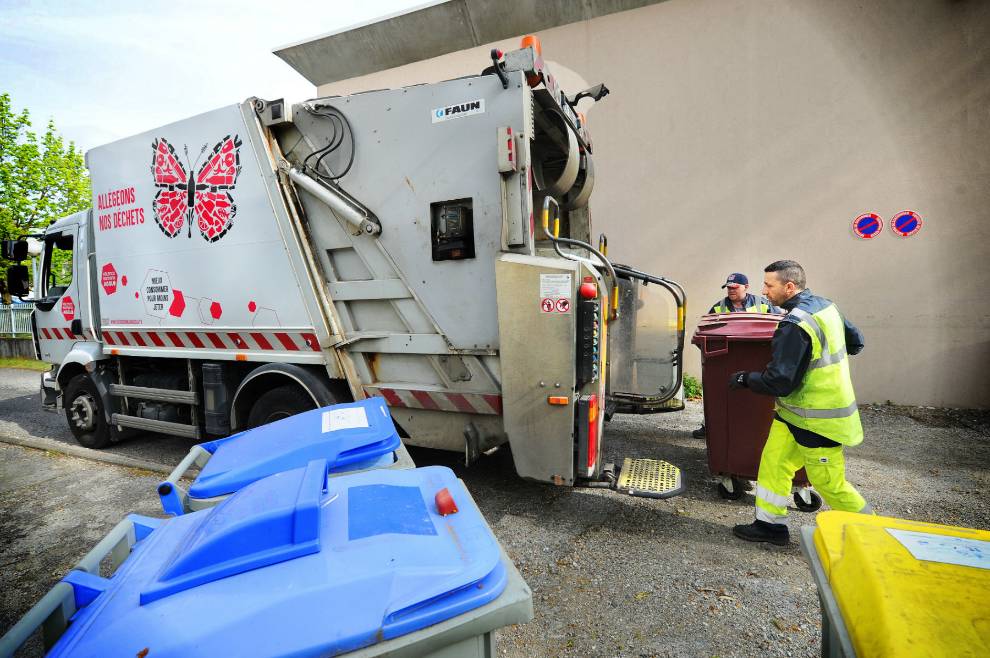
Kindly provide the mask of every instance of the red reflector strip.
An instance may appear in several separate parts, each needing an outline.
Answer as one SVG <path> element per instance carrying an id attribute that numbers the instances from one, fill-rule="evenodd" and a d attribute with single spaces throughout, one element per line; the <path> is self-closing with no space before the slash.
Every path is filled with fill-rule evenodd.
<path id="1" fill-rule="evenodd" d="M 145 348 L 146 344 L 139 332 L 131 332 L 131 337 L 136 344 Z"/>
<path id="2" fill-rule="evenodd" d="M 392 389 L 382 388 L 379 391 L 391 407 L 402 407 L 406 406 L 396 392 Z"/>
<path id="3" fill-rule="evenodd" d="M 477 413 L 474 408 L 463 395 L 455 393 L 447 393 L 446 396 L 456 407 L 460 411 L 466 413 Z"/>
<path id="4" fill-rule="evenodd" d="M 231 333 L 227 335 L 234 343 L 238 349 L 248 349 L 247 343 L 236 333 Z"/>
<path id="5" fill-rule="evenodd" d="M 433 410 L 439 410 L 440 408 L 428 392 L 419 390 L 410 391 L 417 401 L 419 401 L 423 408 Z"/>
<path id="6" fill-rule="evenodd" d="M 500 415 L 502 414 L 502 400 L 500 396 L 496 395 L 489 395 L 487 394 L 482 396 L 484 399 L 495 412 Z"/>
<path id="7" fill-rule="evenodd" d="M 187 332 L 186 335 L 187 339 L 197 348 L 204 348 L 204 344 L 202 342 L 196 334 L 192 332 Z"/>
<path id="8" fill-rule="evenodd" d="M 102 333 L 102 335 L 104 342 L 110 345 L 115 345 L 115 342 L 111 336 L 111 332 L 106 331 Z"/>
<path id="9" fill-rule="evenodd" d="M 305 333 L 301 335 L 307 346 L 312 350 L 317 352 L 321 351 L 319 343 L 315 335 L 313 334 Z"/>
<path id="10" fill-rule="evenodd" d="M 130 344 L 125 333 L 119 331 L 116 332 L 116 336 L 118 344 L 122 345 L 129 346 Z"/>
<path id="11" fill-rule="evenodd" d="M 183 347 L 185 346 L 183 342 L 178 334 L 174 332 L 167 332 L 166 334 L 175 347 Z"/>
<path id="12" fill-rule="evenodd" d="M 300 349 L 298 347 L 289 335 L 285 333 L 276 333 L 275 335 L 279 342 L 288 350 L 293 351 L 297 351 Z"/>
<path id="13" fill-rule="evenodd" d="M 273 349 L 271 344 L 262 333 L 252 333 L 250 334 L 254 341 L 258 344 L 261 349 L 266 350 L 271 350 Z"/>
<path id="14" fill-rule="evenodd" d="M 164 341 L 160 338 L 156 332 L 148 332 L 148 336 L 151 341 L 158 347 L 164 347 L 165 345 Z"/>
<path id="15" fill-rule="evenodd" d="M 51 336 L 47 328 L 42 328 L 41 331 L 45 339 L 51 339 Z"/>
<path id="16" fill-rule="evenodd" d="M 207 337 L 216 349 L 225 349 L 225 345 L 216 333 L 206 333 Z"/>

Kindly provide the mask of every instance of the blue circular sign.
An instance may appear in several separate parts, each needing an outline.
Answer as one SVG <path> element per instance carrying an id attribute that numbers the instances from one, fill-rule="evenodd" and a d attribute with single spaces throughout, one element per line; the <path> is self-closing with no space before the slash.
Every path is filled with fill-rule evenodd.
<path id="1" fill-rule="evenodd" d="M 897 234 L 903 237 L 908 237 L 917 233 L 920 229 L 923 223 L 921 217 L 916 213 L 909 210 L 905 210 L 895 215 L 891 221 L 891 228 Z"/>
<path id="2" fill-rule="evenodd" d="M 859 216 L 853 221 L 852 227 L 855 234 L 859 237 L 865 239 L 872 239 L 881 233 L 884 223 L 882 219 L 876 213 L 867 213 Z"/>

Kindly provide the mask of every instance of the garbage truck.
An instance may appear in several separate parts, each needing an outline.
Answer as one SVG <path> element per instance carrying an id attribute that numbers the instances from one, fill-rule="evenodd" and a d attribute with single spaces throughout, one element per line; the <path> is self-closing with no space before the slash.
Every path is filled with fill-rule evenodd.
<path id="1" fill-rule="evenodd" d="M 92 208 L 56 221 L 41 234 L 5 242 L 10 292 L 27 295 L 29 259 L 35 260 L 33 333 L 38 357 L 53 365 L 41 378 L 42 405 L 63 412 L 80 444 L 99 449 L 138 431 L 201 439 L 223 436 L 320 406 L 375 396 L 384 397 L 407 444 L 464 452 L 468 461 L 506 444 L 521 477 L 561 485 L 610 482 L 627 475 L 626 490 L 665 496 L 679 488 L 679 471 L 662 460 L 624 460 L 625 468 L 605 463 L 604 421 L 614 413 L 651 413 L 677 408 L 684 337 L 684 291 L 670 279 L 609 261 L 606 236 L 593 237 L 588 203 L 594 186 L 593 141 L 580 103 L 599 102 L 609 90 L 602 84 L 568 95 L 544 61 L 538 40 L 529 36 L 515 52 L 492 51 L 480 74 L 434 83 L 290 103 L 254 98 L 92 149 L 85 155 L 93 192 Z"/>

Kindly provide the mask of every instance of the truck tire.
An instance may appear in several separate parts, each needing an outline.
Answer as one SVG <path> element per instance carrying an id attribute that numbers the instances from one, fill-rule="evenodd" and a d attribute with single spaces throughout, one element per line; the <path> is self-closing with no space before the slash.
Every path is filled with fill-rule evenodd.
<path id="1" fill-rule="evenodd" d="M 247 428 L 253 428 L 279 420 L 315 408 L 312 398 L 295 385 L 285 385 L 270 390 L 262 394 L 252 407 L 248 416 Z"/>
<path id="2" fill-rule="evenodd" d="M 65 390 L 63 404 L 70 430 L 80 445 L 94 449 L 104 448 L 111 443 L 111 432 L 104 413 L 103 403 L 96 386 L 87 374 L 79 374 L 71 379 Z"/>

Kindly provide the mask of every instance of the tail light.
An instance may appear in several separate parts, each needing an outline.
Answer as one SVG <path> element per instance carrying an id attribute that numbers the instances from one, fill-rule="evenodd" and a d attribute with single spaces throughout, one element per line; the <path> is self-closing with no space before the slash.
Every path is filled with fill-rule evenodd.
<path id="1" fill-rule="evenodd" d="M 594 477 L 598 465 L 597 463 L 599 444 L 599 395 L 582 396 L 578 401 L 577 407 L 578 441 L 578 470 L 583 472 L 584 477 Z"/>

